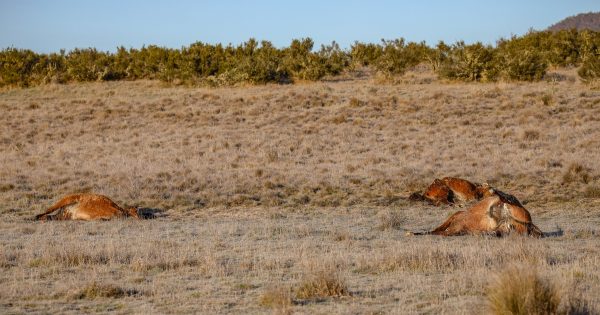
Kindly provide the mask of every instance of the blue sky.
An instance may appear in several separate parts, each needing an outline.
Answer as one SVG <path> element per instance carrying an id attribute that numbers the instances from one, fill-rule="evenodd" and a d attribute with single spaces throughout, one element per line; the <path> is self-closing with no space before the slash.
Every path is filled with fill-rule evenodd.
<path id="1" fill-rule="evenodd" d="M 566 17 L 580 13 L 600 10 L 600 0 L 506 0 L 502 1 L 448 0 L 411 1 L 363 0 L 320 0 L 291 1 L 259 0 L 252 1 L 232 0 L 211 1 L 105 0 L 0 0 L 0 48 L 13 47 L 31 49 L 38 52 L 57 52 L 60 48 L 91 47 L 113 51 L 120 45 L 137 48 L 151 44 L 176 48 L 200 41 L 211 43 L 238 44 L 252 37 L 261 40 L 269 40 L 279 47 L 287 46 L 293 38 L 312 37 L 317 45 L 335 40 L 343 47 L 348 47 L 356 40 L 366 42 L 379 42 L 381 38 L 390 39 L 402 37 L 410 41 L 424 41 L 434 46 L 440 39 L 451 43 L 462 39 L 469 43 L 479 41 L 492 44 L 501 37 L 525 34 L 530 28 L 541 30 Z"/>

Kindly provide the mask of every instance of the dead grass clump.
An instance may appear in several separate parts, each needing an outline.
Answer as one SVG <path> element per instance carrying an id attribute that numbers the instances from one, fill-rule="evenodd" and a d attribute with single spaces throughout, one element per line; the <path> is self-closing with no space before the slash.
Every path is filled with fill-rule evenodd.
<path id="1" fill-rule="evenodd" d="M 345 282 L 338 273 L 339 272 L 328 270 L 323 270 L 307 276 L 306 277 L 295 292 L 296 298 L 305 300 L 312 299 L 322 299 L 330 297 L 336 297 L 349 296 L 351 295 Z"/>
<path id="2" fill-rule="evenodd" d="M 267 288 L 260 298 L 259 303 L 262 306 L 271 308 L 282 311 L 288 310 L 292 305 L 292 293 L 290 289 L 286 287 L 280 286 L 272 286 Z"/>
<path id="3" fill-rule="evenodd" d="M 584 315 L 599 314 L 599 312 L 591 305 L 589 301 L 584 298 L 580 295 L 571 294 L 566 298 L 561 307 L 559 314 L 572 315 Z"/>
<path id="4" fill-rule="evenodd" d="M 331 122 L 335 124 L 339 124 L 347 122 L 347 118 L 346 115 L 342 114 L 340 114 L 331 119 Z"/>
<path id="5" fill-rule="evenodd" d="M 494 89 L 486 91 L 481 95 L 486 98 L 496 98 L 502 95 L 503 91 L 498 87 L 495 87 Z"/>
<path id="6" fill-rule="evenodd" d="M 16 187 L 12 184 L 1 184 L 0 187 L 0 192 L 7 192 L 14 189 Z"/>
<path id="7" fill-rule="evenodd" d="M 540 137 L 540 132 L 536 130 L 525 130 L 523 133 L 522 139 L 526 141 L 534 141 L 539 139 Z"/>
<path id="8" fill-rule="evenodd" d="M 343 241 L 345 241 L 351 239 L 351 237 L 350 233 L 346 230 L 337 230 L 332 233 L 333 240 L 338 242 Z"/>
<path id="9" fill-rule="evenodd" d="M 587 184 L 590 180 L 590 170 L 582 165 L 578 163 L 572 163 L 564 174 L 563 177 L 563 183 L 567 184 L 570 183 L 583 183 Z"/>
<path id="10" fill-rule="evenodd" d="M 114 285 L 108 284 L 99 284 L 95 281 L 81 289 L 82 290 L 73 297 L 79 299 L 84 299 L 107 298 L 121 298 L 127 296 L 137 295 L 140 293 L 136 290 L 126 290 L 120 287 Z"/>
<path id="11" fill-rule="evenodd" d="M 551 283 L 545 279 L 541 278 L 534 269 L 522 266 L 520 267 L 512 267 L 502 271 L 497 277 L 496 281 L 492 284 L 488 290 L 487 295 L 491 312 L 495 314 L 557 314 L 561 298 L 558 289 Z"/>
<path id="12" fill-rule="evenodd" d="M 363 105 L 363 103 L 362 101 L 354 97 L 349 100 L 349 106 L 352 107 L 359 107 Z"/>
<path id="13" fill-rule="evenodd" d="M 588 186 L 585 191 L 584 193 L 584 197 L 589 198 L 600 198 L 600 186 Z"/>
<path id="14" fill-rule="evenodd" d="M 381 216 L 380 219 L 380 223 L 378 227 L 381 231 L 387 230 L 390 229 L 400 229 L 405 222 L 407 220 L 401 214 L 399 211 L 388 211 L 388 212 Z"/>
<path id="15" fill-rule="evenodd" d="M 70 267 L 82 265 L 104 265 L 109 263 L 110 259 L 107 253 L 103 252 L 93 253 L 93 254 L 78 252 L 75 250 L 66 250 L 61 252 L 57 252 L 52 255 L 48 257 L 51 262 L 64 266 L 68 266 Z"/>
<path id="16" fill-rule="evenodd" d="M 554 99 L 552 95 L 548 94 L 543 94 L 545 95 L 542 95 L 540 99 L 541 99 L 542 103 L 546 106 L 550 105 L 554 103 Z"/>

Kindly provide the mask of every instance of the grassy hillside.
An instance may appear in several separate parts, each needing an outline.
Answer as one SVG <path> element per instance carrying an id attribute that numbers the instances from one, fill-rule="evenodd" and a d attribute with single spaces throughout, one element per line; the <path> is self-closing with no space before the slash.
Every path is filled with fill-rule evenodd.
<path id="1" fill-rule="evenodd" d="M 396 84 L 379 83 L 367 72 L 351 73 L 318 83 L 227 88 L 193 88 L 165 86 L 155 81 L 113 82 L 55 85 L 0 92 L 0 216 L 0 312 L 156 312 L 261 313 L 269 311 L 311 313 L 426 313 L 469 313 L 489 307 L 488 298 L 504 294 L 501 277 L 509 270 L 531 269 L 523 278 L 549 282 L 552 294 L 560 297 L 560 309 L 600 309 L 600 257 L 597 250 L 600 218 L 600 93 L 594 84 L 582 84 L 573 69 L 552 72 L 550 81 L 501 83 L 446 83 L 438 80 L 436 74 L 425 70 L 407 72 Z M 435 177 L 456 176 L 490 184 L 517 196 L 532 214 L 535 224 L 552 236 L 545 239 L 465 237 L 448 238 L 403 236 L 405 231 L 431 229 L 457 209 L 409 202 L 406 198 L 413 191 L 424 189 Z M 83 191 L 106 194 L 119 203 L 151 208 L 163 215 L 156 220 L 100 222 L 33 222 L 28 220 L 65 194 Z"/>

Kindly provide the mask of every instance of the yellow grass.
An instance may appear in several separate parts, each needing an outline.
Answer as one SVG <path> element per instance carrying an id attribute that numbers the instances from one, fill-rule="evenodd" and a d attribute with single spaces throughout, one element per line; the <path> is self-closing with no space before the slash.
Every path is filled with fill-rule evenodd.
<path id="1" fill-rule="evenodd" d="M 438 82 L 428 73 L 409 73 L 393 85 L 367 77 L 343 77 L 339 80 L 308 84 L 217 89 L 170 87 L 146 81 L 43 86 L 31 89 L 1 91 L 0 99 L 0 313 L 38 312 L 261 313 L 272 311 L 310 313 L 475 313 L 489 306 L 487 295 L 497 273 L 512 265 L 535 267 L 537 274 L 560 287 L 561 308 L 600 310 L 600 197 L 600 91 L 573 79 L 556 82 L 472 84 Z M 412 192 L 424 189 L 435 177 L 456 176 L 490 184 L 517 196 L 531 213 L 535 224 L 551 236 L 544 239 L 468 237 L 452 238 L 405 236 L 406 231 L 429 231 L 457 209 L 407 201 Z M 153 220 L 120 220 L 108 222 L 34 222 L 29 220 L 65 194 L 86 191 L 105 194 L 121 205 L 135 205 L 159 217 Z M 335 270 L 333 277 L 343 290 L 326 298 L 304 299 L 295 295 L 322 270 Z M 567 77 L 576 77 L 572 71 L 563 71 Z M 571 293 L 583 302 L 566 298 Z"/>

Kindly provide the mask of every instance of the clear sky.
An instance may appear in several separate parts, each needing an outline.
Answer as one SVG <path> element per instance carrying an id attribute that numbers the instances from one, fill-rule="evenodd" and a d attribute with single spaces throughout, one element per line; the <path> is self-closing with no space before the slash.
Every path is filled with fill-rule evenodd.
<path id="1" fill-rule="evenodd" d="M 38 52 L 56 52 L 62 48 L 66 49 L 91 47 L 113 51 L 119 46 L 138 48 L 150 44 L 178 48 L 199 41 L 210 43 L 238 44 L 252 37 L 271 41 L 278 47 L 287 46 L 293 38 L 312 37 L 317 45 L 335 40 L 343 47 L 348 47 L 356 40 L 366 42 L 379 42 L 381 38 L 390 39 L 402 37 L 410 41 L 424 41 L 434 46 L 440 39 L 451 43 L 461 39 L 469 43 L 479 41 L 492 44 L 501 37 L 525 34 L 530 28 L 541 30 L 566 17 L 580 13 L 600 11 L 600 0 L 509 0 L 495 1 L 473 0 L 395 0 L 320 0 L 289 1 L 285 0 L 223 0 L 219 1 L 157 0 L 0 0 L 0 48 L 14 47 L 31 49 Z"/>

